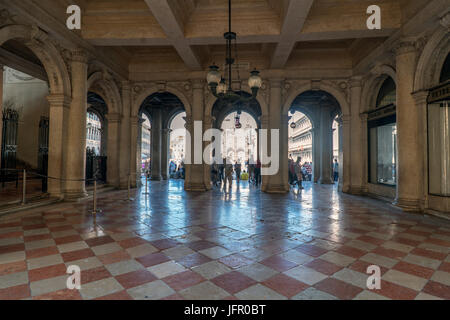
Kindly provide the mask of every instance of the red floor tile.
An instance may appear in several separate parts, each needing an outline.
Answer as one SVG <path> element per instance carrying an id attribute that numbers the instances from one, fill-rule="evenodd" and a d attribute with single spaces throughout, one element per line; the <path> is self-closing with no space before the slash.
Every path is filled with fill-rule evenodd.
<path id="1" fill-rule="evenodd" d="M 298 265 L 282 258 L 279 256 L 273 256 L 267 259 L 266 259 L 261 262 L 260 263 L 264 265 L 280 272 L 284 272 L 297 266 Z"/>
<path id="2" fill-rule="evenodd" d="M 358 259 L 368 253 L 367 252 L 359 249 L 348 246 L 342 246 L 334 250 L 335 251 L 342 254 L 351 257 Z"/>
<path id="3" fill-rule="evenodd" d="M 176 291 L 180 291 L 205 281 L 205 279 L 198 274 L 194 272 L 190 271 L 186 271 L 181 273 L 162 279 L 164 280 L 163 281 Z"/>
<path id="4" fill-rule="evenodd" d="M 440 265 L 439 270 L 442 271 L 450 273 L 450 263 L 446 262 L 444 262 Z"/>
<path id="5" fill-rule="evenodd" d="M 193 253 L 195 254 L 192 254 L 176 260 L 176 262 L 182 265 L 187 268 L 192 268 L 206 263 L 212 261 L 210 258 L 198 253 Z"/>
<path id="6" fill-rule="evenodd" d="M 416 248 L 410 252 L 413 254 L 421 256 L 432 259 L 440 260 L 444 260 L 447 256 L 447 254 L 442 253 L 430 250 L 420 248 Z"/>
<path id="7" fill-rule="evenodd" d="M 118 242 L 118 243 L 122 248 L 126 249 L 138 246 L 143 244 L 147 244 L 148 242 L 145 240 L 141 238 L 137 237 L 128 239 Z"/>
<path id="8" fill-rule="evenodd" d="M 36 235 L 28 236 L 24 236 L 24 241 L 27 242 L 37 241 L 41 240 L 52 239 L 52 237 L 50 233 L 46 234 Z"/>
<path id="9" fill-rule="evenodd" d="M 363 289 L 337 279 L 332 278 L 328 278 L 318 283 L 314 287 L 317 289 L 328 293 L 339 298 L 339 299 L 348 300 L 352 299 L 358 295 Z"/>
<path id="10" fill-rule="evenodd" d="M 384 296 L 394 300 L 413 300 L 418 294 L 418 292 L 414 290 L 386 281 L 381 280 L 381 288 L 380 290 L 374 289 L 376 290 L 372 290 L 373 292 Z"/>
<path id="11" fill-rule="evenodd" d="M 118 282 L 126 289 L 127 289 L 139 286 L 143 284 L 155 281 L 157 278 L 150 272 L 146 270 L 140 270 L 121 275 L 115 277 Z"/>
<path id="12" fill-rule="evenodd" d="M 94 268 L 87 270 L 81 272 L 81 284 L 83 285 L 88 283 L 97 281 L 102 280 L 108 278 L 112 276 L 108 270 L 103 266 L 95 268 Z"/>
<path id="13" fill-rule="evenodd" d="M 365 261 L 359 260 L 357 260 L 349 266 L 349 269 L 360 272 L 361 273 L 367 274 L 367 268 L 374 264 Z M 386 268 L 382 266 L 380 266 L 381 274 L 382 275 L 388 271 L 389 269 Z"/>
<path id="14" fill-rule="evenodd" d="M 29 270 L 28 273 L 29 281 L 32 282 L 38 281 L 42 280 L 56 277 L 61 276 L 66 274 L 67 268 L 64 264 L 57 264 L 59 265 L 54 265 L 46 267 Z"/>
<path id="15" fill-rule="evenodd" d="M 78 235 L 72 235 L 68 236 L 57 238 L 54 239 L 56 245 L 68 244 L 69 243 L 83 241 L 83 239 Z"/>
<path id="16" fill-rule="evenodd" d="M 84 259 L 95 256 L 94 252 L 91 249 L 87 248 L 88 249 L 84 249 L 70 252 L 62 253 L 61 255 L 65 263 L 66 262 L 70 262 L 79 260 Z"/>
<path id="17" fill-rule="evenodd" d="M 102 245 L 114 242 L 114 240 L 109 236 L 100 236 L 102 237 L 98 237 L 85 240 L 88 246 L 93 247 Z"/>
<path id="18" fill-rule="evenodd" d="M 283 274 L 279 274 L 263 282 L 262 284 L 286 297 L 290 298 L 296 295 L 309 287 L 310 286 L 294 279 Z"/>
<path id="19" fill-rule="evenodd" d="M 222 288 L 231 294 L 235 294 L 257 283 L 254 280 L 246 276 L 239 272 L 231 272 L 220 276 L 210 281 L 216 285 Z"/>
<path id="20" fill-rule="evenodd" d="M 385 240 L 383 240 L 369 236 L 365 235 L 361 236 L 356 239 L 358 240 L 372 244 L 377 245 L 379 246 L 385 242 Z"/>
<path id="21" fill-rule="evenodd" d="M 27 259 L 31 259 L 38 258 L 46 256 L 58 254 L 59 252 L 58 248 L 56 246 L 52 246 L 52 247 L 43 248 L 30 250 L 26 251 L 26 257 Z"/>
<path id="22" fill-rule="evenodd" d="M 445 285 L 437 282 L 431 281 L 429 281 L 425 286 L 423 290 L 422 289 L 423 292 L 446 300 L 450 300 L 450 286 Z"/>
<path id="23" fill-rule="evenodd" d="M 160 264 L 170 261 L 170 259 L 165 255 L 161 253 L 155 253 L 142 257 L 135 259 L 142 264 L 146 268 Z"/>
<path id="24" fill-rule="evenodd" d="M 19 261 L 17 262 L 13 262 L 4 264 L 0 264 L 0 276 L 1 276 L 14 273 L 26 271 L 27 269 L 27 265 L 26 261 Z"/>
<path id="25" fill-rule="evenodd" d="M 16 287 L 11 287 L 3 289 L 0 289 L 0 300 L 18 300 L 28 298 L 31 296 L 30 288 L 29 288 L 28 284 L 23 284 L 25 285 L 14 286 Z"/>
<path id="26" fill-rule="evenodd" d="M 313 245 L 307 244 L 303 244 L 296 248 L 295 249 L 303 253 L 314 257 L 318 257 L 326 253 L 328 251 L 324 249 Z"/>
<path id="27" fill-rule="evenodd" d="M 216 246 L 217 245 L 213 243 L 208 241 L 203 240 L 199 240 L 201 241 L 192 242 L 185 245 L 195 251 L 199 251 L 208 249 Z"/>
<path id="28" fill-rule="evenodd" d="M 115 263 L 131 259 L 131 257 L 125 250 L 121 250 L 109 254 L 98 256 L 97 257 L 102 263 L 106 265 Z"/>
<path id="29" fill-rule="evenodd" d="M 164 250 L 175 247 L 180 244 L 179 242 L 169 239 L 161 239 L 163 240 L 159 240 L 151 242 L 151 246 L 152 245 L 160 250 Z"/>
<path id="30" fill-rule="evenodd" d="M 17 244 L 0 246 L 0 254 L 13 253 L 11 252 L 23 251 L 25 250 L 25 246 L 24 243 L 19 243 Z"/>
<path id="31" fill-rule="evenodd" d="M 421 266 L 403 261 L 398 262 L 392 269 L 396 270 L 416 276 L 427 279 L 431 278 L 435 271 L 432 269 Z"/>
<path id="32" fill-rule="evenodd" d="M 33 297 L 33 300 L 82 300 L 82 298 L 78 290 L 73 290 L 65 289 L 63 290 L 62 290 L 38 296 Z"/>
<path id="33" fill-rule="evenodd" d="M 401 259 L 407 255 L 408 254 L 397 250 L 385 248 L 380 246 L 373 250 L 372 253 L 373 253 L 384 256 L 389 258 L 396 259 Z"/>
<path id="34" fill-rule="evenodd" d="M 310 262 L 305 265 L 306 266 L 317 271 L 322 273 L 326 275 L 332 275 L 342 269 L 344 268 L 324 260 L 320 259 L 317 259 Z"/>

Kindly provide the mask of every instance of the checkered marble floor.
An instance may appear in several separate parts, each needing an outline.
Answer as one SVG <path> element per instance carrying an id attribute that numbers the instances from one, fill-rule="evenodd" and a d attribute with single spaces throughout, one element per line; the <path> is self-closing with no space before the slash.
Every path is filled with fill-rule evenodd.
<path id="1" fill-rule="evenodd" d="M 90 214 L 91 202 L 66 204 L 0 217 L 0 300 L 9 299 L 208 299 L 294 299 L 450 299 L 450 222 L 439 218 L 404 213 L 383 202 L 338 193 L 334 186 L 308 185 L 301 194 L 269 195 L 243 184 L 228 194 L 215 190 L 204 194 L 185 193 L 180 181 L 150 183 L 150 196 L 135 194 L 135 202 L 125 202 L 126 192 L 114 192 L 100 196 L 99 206 L 104 211 L 95 218 Z M 366 286 L 368 265 L 379 265 L 382 273 L 381 290 L 369 290 Z M 67 269 L 71 264 L 81 267 L 81 291 L 66 289 Z"/>

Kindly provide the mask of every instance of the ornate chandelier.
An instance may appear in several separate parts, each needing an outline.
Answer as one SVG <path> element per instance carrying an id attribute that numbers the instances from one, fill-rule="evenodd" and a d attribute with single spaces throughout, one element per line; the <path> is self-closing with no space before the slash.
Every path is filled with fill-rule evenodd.
<path id="1" fill-rule="evenodd" d="M 215 65 L 212 65 L 207 76 L 207 83 L 213 95 L 224 102 L 233 104 L 237 102 L 248 102 L 257 97 L 258 92 L 262 85 L 262 80 L 257 70 L 252 71 L 248 81 L 248 84 L 252 92 L 252 96 L 245 96 L 240 93 L 233 90 L 232 87 L 232 67 L 235 62 L 235 58 L 232 57 L 232 41 L 234 40 L 236 46 L 236 41 L 237 37 L 236 33 L 232 32 L 231 23 L 232 22 L 231 15 L 231 0 L 229 0 L 229 31 L 223 35 L 226 41 L 226 59 L 227 73 L 226 78 L 222 77 L 219 71 L 219 67 Z"/>

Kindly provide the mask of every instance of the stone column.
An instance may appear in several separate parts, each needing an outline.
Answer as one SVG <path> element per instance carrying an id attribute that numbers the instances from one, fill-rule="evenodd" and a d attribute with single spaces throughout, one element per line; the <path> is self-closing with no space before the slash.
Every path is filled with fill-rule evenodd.
<path id="1" fill-rule="evenodd" d="M 273 155 L 275 151 L 279 153 L 279 169 L 277 174 L 266 177 L 267 183 L 262 191 L 269 193 L 283 193 L 288 192 L 283 180 L 283 170 L 287 170 L 288 152 L 286 146 L 288 139 L 281 127 L 286 121 L 282 120 L 281 108 L 282 94 L 281 86 L 283 81 L 280 79 L 270 79 L 270 93 L 269 116 L 269 130 L 281 130 L 279 132 L 280 139 L 278 142 L 278 146 L 272 146 L 271 141 L 271 132 L 269 131 L 268 138 L 268 147 L 269 155 Z M 268 166 L 263 164 L 263 167 Z"/>
<path id="2" fill-rule="evenodd" d="M 362 89 L 361 82 L 361 77 L 352 77 L 350 84 L 351 104 L 350 102 L 351 111 L 349 136 L 350 140 L 350 150 L 349 154 L 345 153 L 344 158 L 350 158 L 350 188 L 349 192 L 353 194 L 362 194 L 363 178 L 363 158 L 362 141 L 364 134 L 362 130 L 360 117 L 361 101 L 361 93 Z"/>
<path id="3" fill-rule="evenodd" d="M 168 180 L 169 178 L 168 170 L 169 160 L 169 153 L 170 143 L 169 139 L 170 135 L 170 129 L 164 128 L 161 133 L 161 175 L 163 180 Z"/>
<path id="4" fill-rule="evenodd" d="M 207 190 L 211 190 L 212 188 L 211 175 L 211 165 L 209 165 L 205 163 L 204 168 L 204 182 L 207 189 Z M 205 116 L 203 128 L 204 132 L 208 130 L 213 128 L 213 123 L 214 125 L 215 118 L 210 116 Z M 205 150 L 208 145 L 212 143 L 213 142 L 204 142 L 203 145 L 203 150 Z M 220 150 L 216 150 L 217 153 Z"/>
<path id="5" fill-rule="evenodd" d="M 151 179 L 155 181 L 160 181 L 162 178 L 161 164 L 162 158 L 162 109 L 158 107 L 152 107 L 152 119 L 151 140 L 152 138 L 151 145 L 152 150 L 151 165 Z"/>
<path id="6" fill-rule="evenodd" d="M 47 99 L 49 103 L 49 139 L 48 162 L 48 176 L 56 179 L 48 179 L 48 192 L 51 197 L 59 198 L 63 198 L 65 192 L 63 192 L 65 183 L 61 179 L 65 178 L 65 166 L 67 153 L 68 129 L 68 120 L 71 102 L 71 98 L 63 95 L 49 95 Z"/>
<path id="7" fill-rule="evenodd" d="M 261 161 L 261 137 L 260 130 L 257 130 L 257 141 L 258 145 L 257 150 L 257 154 L 255 159 L 255 164 L 257 163 L 257 159 Z M 265 115 L 261 116 L 261 129 L 269 130 L 270 125 L 269 122 L 269 117 L 268 115 Z M 262 176 L 261 179 L 261 190 L 266 190 L 270 179 L 270 176 Z M 269 142 L 270 144 L 270 139 Z"/>
<path id="8" fill-rule="evenodd" d="M 320 159 L 321 145 L 320 128 L 320 124 L 318 127 L 314 127 L 312 130 L 313 140 L 313 151 L 312 149 L 313 155 L 312 154 L 313 161 L 313 179 L 314 183 L 318 183 L 320 178 Z"/>
<path id="9" fill-rule="evenodd" d="M 320 176 L 319 183 L 324 184 L 333 184 L 332 175 L 332 139 L 331 116 L 331 107 L 324 105 L 321 106 L 320 121 L 321 148 L 320 153 Z"/>
<path id="10" fill-rule="evenodd" d="M 190 191 L 202 192 L 208 190 L 208 188 L 205 184 L 204 169 L 204 164 L 195 164 L 194 160 L 195 158 L 195 146 L 200 143 L 202 151 L 203 153 L 203 141 L 195 141 L 194 130 L 194 121 L 203 121 L 204 109 L 204 94 L 205 80 L 194 80 L 192 86 L 193 94 L 192 115 L 190 119 L 188 115 L 186 123 L 187 129 L 191 136 L 192 141 L 190 146 L 191 150 L 191 164 L 186 166 L 186 173 L 185 190 Z M 201 156 L 203 160 L 203 155 L 201 155 Z"/>
<path id="11" fill-rule="evenodd" d="M 0 64 L 0 118 L 0 147 L 1 149 L 2 137 L 3 130 L 2 127 L 3 123 L 2 119 L 3 111 L 3 82 L 4 70 L 4 66 Z M 1 153 L 0 155 L 0 162 L 1 160 Z"/>
<path id="12" fill-rule="evenodd" d="M 116 187 L 120 187 L 119 150 L 119 142 L 120 120 L 121 117 L 119 113 L 113 113 L 107 115 L 108 122 L 108 126 L 107 131 L 108 131 L 107 144 L 107 181 L 109 185 Z"/>
<path id="13" fill-rule="evenodd" d="M 132 105 L 131 104 L 131 94 L 130 83 L 125 80 L 122 84 L 122 99 L 123 113 L 120 125 L 120 157 L 119 161 L 120 169 L 120 188 L 125 189 L 128 187 L 128 177 L 130 173 L 135 173 L 135 171 L 131 171 L 131 166 L 130 162 L 131 154 L 131 145 L 137 141 L 131 142 L 131 134 L 130 117 Z M 132 176 L 132 181 L 137 179 L 133 176 Z"/>
<path id="14" fill-rule="evenodd" d="M 290 191 L 289 178 L 288 158 L 289 152 L 289 143 L 288 145 L 289 137 L 289 122 L 292 116 L 283 115 L 281 120 L 280 139 L 280 169 L 282 177 L 282 183 L 286 192 Z"/>
<path id="15" fill-rule="evenodd" d="M 407 211 L 420 211 L 420 206 L 422 195 L 422 189 L 424 184 L 423 173 L 423 155 L 421 147 L 423 143 L 423 138 L 421 132 L 421 122 L 419 109 L 416 106 L 412 93 L 414 89 L 414 78 L 417 55 L 414 41 L 402 39 L 396 50 L 397 92 L 397 140 L 398 148 L 397 152 L 398 156 L 397 175 L 397 194 L 395 204 Z"/>
<path id="16" fill-rule="evenodd" d="M 138 164 L 138 158 L 141 158 L 138 155 L 140 148 L 138 144 L 139 140 L 138 135 L 139 130 L 138 128 L 140 124 L 140 118 L 137 116 L 130 116 L 130 140 L 131 138 L 130 147 L 131 145 L 130 152 L 130 172 L 136 175 L 131 179 L 133 188 L 141 185 L 141 177 L 142 171 L 141 164 Z"/>
<path id="17" fill-rule="evenodd" d="M 368 114 L 366 113 L 360 113 L 359 117 L 360 119 L 362 133 L 361 137 L 362 143 L 362 147 L 361 151 L 362 155 L 362 193 L 367 195 L 368 191 L 368 184 L 369 180 L 368 173 L 368 166 L 369 162 L 368 155 L 368 133 L 367 135 L 368 129 Z"/>
<path id="18" fill-rule="evenodd" d="M 339 185 L 338 189 L 342 192 L 348 193 L 350 189 L 351 179 L 351 146 L 351 117 L 348 115 L 342 115 L 339 124 Z M 362 153 L 359 150 L 360 158 Z"/>
<path id="19" fill-rule="evenodd" d="M 87 55 L 81 50 L 74 50 L 72 54 L 71 71 L 72 69 L 72 101 L 69 112 L 68 131 L 68 136 L 65 177 L 67 179 L 64 190 L 66 198 L 71 199 L 81 198 L 86 196 L 85 181 L 81 181 L 85 179 L 86 161 L 86 125 L 87 103 Z"/>

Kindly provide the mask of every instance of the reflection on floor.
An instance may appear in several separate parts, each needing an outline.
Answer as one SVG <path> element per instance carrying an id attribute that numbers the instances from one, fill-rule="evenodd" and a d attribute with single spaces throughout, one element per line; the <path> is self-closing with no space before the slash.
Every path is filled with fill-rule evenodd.
<path id="1" fill-rule="evenodd" d="M 98 206 L 104 210 L 95 220 L 90 213 L 92 202 L 61 205 L 0 218 L 0 299 L 277 299 L 450 299 L 450 222 L 436 218 L 402 213 L 389 205 L 375 200 L 339 194 L 334 186 L 309 185 L 299 194 L 267 195 L 244 183 L 225 195 L 217 189 L 207 193 L 185 193 L 181 181 L 149 183 L 149 196 L 135 194 L 135 202 L 126 202 L 127 192 L 114 192 L 102 195 Z M 81 267 L 81 291 L 66 289 L 66 268 L 72 264 Z M 382 269 L 381 290 L 368 290 L 366 269 L 371 265 L 377 265 Z"/>

